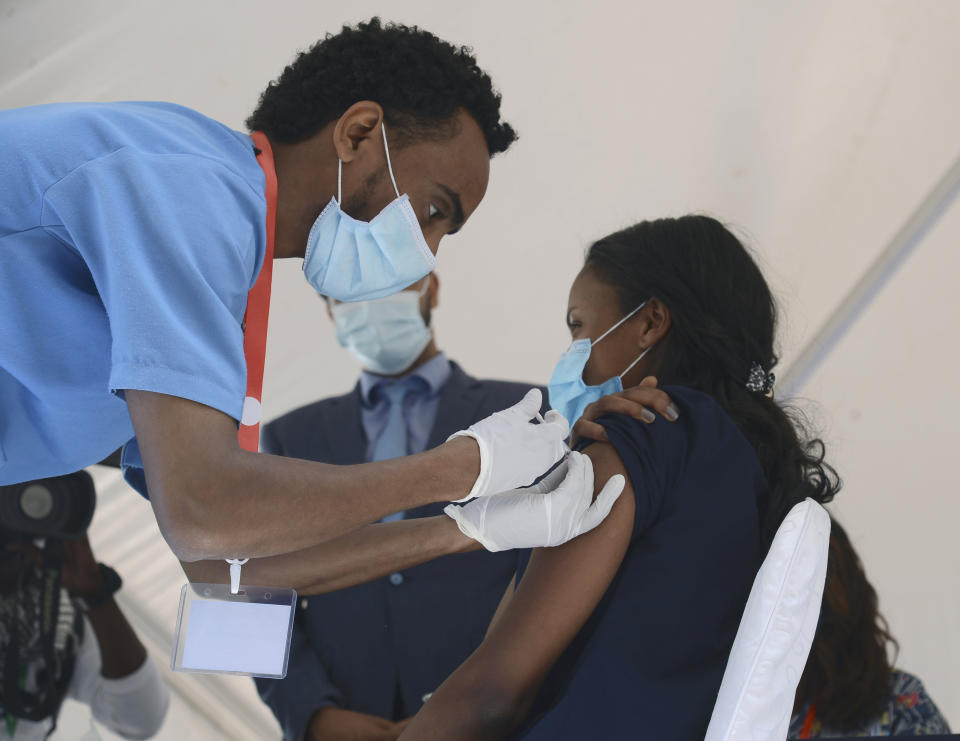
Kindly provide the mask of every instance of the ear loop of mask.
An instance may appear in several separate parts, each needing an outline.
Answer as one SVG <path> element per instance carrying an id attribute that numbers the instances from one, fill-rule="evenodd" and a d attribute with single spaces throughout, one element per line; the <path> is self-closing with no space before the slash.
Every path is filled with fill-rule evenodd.
<path id="1" fill-rule="evenodd" d="M 381 125 L 387 164 L 388 166 L 388 171 L 397 197 L 399 199 L 400 195 L 392 168 L 386 134 L 385 129 L 385 124 L 383 121 Z"/>
<path id="2" fill-rule="evenodd" d="M 381 126 L 389 175 L 397 197 L 398 199 L 400 195 L 392 168 L 385 129 L 385 122 L 381 122 Z M 338 158 L 338 188 L 337 201 L 338 205 L 342 205 L 342 159 Z"/>
<path id="3" fill-rule="evenodd" d="M 645 301 L 602 334 L 597 340 L 591 342 L 591 347 L 597 344 L 638 312 L 644 308 L 648 301 Z"/>
<path id="4" fill-rule="evenodd" d="M 650 345 L 621 373 L 618 377 L 622 380 L 624 376 L 628 373 L 653 349 L 654 345 Z"/>
<path id="5" fill-rule="evenodd" d="M 632 311 L 605 332 L 596 340 L 591 342 L 591 347 L 597 344 L 620 326 L 645 307 L 648 301 L 644 301 Z M 653 347 L 653 344 L 644 350 L 622 373 L 617 376 L 621 379 L 641 361 Z"/>

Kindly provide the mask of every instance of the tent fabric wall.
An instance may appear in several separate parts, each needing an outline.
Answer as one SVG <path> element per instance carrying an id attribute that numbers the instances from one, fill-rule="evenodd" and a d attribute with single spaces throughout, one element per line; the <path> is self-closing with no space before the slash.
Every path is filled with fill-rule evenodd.
<path id="1" fill-rule="evenodd" d="M 296 53 L 330 30 L 374 14 L 428 28 L 444 38 L 472 46 L 504 95 L 504 113 L 522 134 L 512 151 L 494 159 L 488 196 L 463 233 L 444 242 L 439 257 L 441 295 L 435 323 L 440 345 L 474 374 L 543 382 L 568 340 L 563 323 L 567 290 L 589 241 L 639 219 L 701 211 L 730 223 L 755 250 L 782 304 L 783 367 L 789 365 L 959 153 L 960 105 L 955 94 L 960 50 L 960 5 L 950 0 L 863 0 L 772 3 L 755 0 L 660 3 L 647 0 L 451 4 L 425 0 L 386 4 L 360 0 L 347 6 L 297 1 L 271 4 L 223 0 L 116 3 L 109 0 L 0 0 L 0 108 L 66 100 L 160 99 L 179 102 L 241 129 L 261 90 Z M 960 551 L 953 533 L 960 516 L 951 458 L 960 398 L 955 387 L 959 208 L 954 204 L 801 392 L 807 399 L 847 485 L 833 508 L 848 526 L 902 647 L 900 664 L 920 675 L 955 727 L 960 725 L 958 562 Z M 337 345 L 320 301 L 302 278 L 298 261 L 283 261 L 276 269 L 263 409 L 267 418 L 352 385 L 358 369 Z M 151 583 L 175 584 L 182 578 L 174 563 L 164 562 Z M 160 554 L 164 546 L 154 534 L 137 538 L 137 553 Z M 217 688 L 227 713 L 252 699 Z M 131 536 L 103 531 L 106 547 Z"/>

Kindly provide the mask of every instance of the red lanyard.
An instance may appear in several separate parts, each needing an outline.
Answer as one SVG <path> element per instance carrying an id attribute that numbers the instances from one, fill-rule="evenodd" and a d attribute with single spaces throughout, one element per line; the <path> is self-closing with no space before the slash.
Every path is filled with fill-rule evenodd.
<path id="1" fill-rule="evenodd" d="M 816 717 L 816 707 L 815 703 L 812 703 L 805 717 L 800 733 L 799 738 L 804 739 L 810 738 L 810 734 Z"/>
<path id="2" fill-rule="evenodd" d="M 261 404 L 271 289 L 278 187 L 272 149 L 266 136 L 261 132 L 252 132 L 252 140 L 259 151 L 257 158 L 266 178 L 266 248 L 261 269 L 253 288 L 249 292 L 244 321 L 244 352 L 247 374 L 247 386 L 238 436 L 240 447 L 251 452 L 259 452 L 259 425 L 262 414 Z"/>

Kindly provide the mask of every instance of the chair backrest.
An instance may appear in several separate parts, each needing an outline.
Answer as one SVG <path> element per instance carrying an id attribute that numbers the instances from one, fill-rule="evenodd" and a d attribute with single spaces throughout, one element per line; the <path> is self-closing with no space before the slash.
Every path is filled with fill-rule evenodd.
<path id="1" fill-rule="evenodd" d="M 808 657 L 818 623 L 825 580 L 829 545 L 830 520 L 825 508 L 809 498 L 793 507 L 781 525 L 753 584 L 728 661 L 706 736 L 704 741 L 780 741 L 786 739 L 797 687 Z"/>

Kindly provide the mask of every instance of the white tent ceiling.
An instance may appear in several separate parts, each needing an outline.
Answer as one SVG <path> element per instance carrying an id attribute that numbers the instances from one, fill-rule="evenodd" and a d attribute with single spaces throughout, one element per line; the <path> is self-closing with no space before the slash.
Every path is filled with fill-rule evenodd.
<path id="1" fill-rule="evenodd" d="M 260 90 L 294 55 L 328 31 L 373 14 L 429 28 L 448 40 L 471 45 L 504 94 L 504 113 L 522 133 L 516 148 L 495 160 L 487 199 L 462 234 L 445 242 L 440 252 L 441 303 L 435 322 L 440 345 L 474 374 L 543 382 L 567 339 L 562 320 L 567 290 L 588 241 L 638 219 L 702 210 L 735 225 L 757 252 L 782 303 L 784 367 L 790 364 L 959 154 L 960 4 L 949 0 L 849 0 L 674 2 L 633 1 L 452 3 L 433 0 L 336 3 L 212 1 L 0 0 L 0 108 L 64 100 L 163 99 L 188 105 L 240 129 Z M 960 413 L 956 387 L 960 205 L 952 206 L 804 388 L 847 485 L 834 510 L 846 520 L 902 647 L 901 665 L 920 674 L 955 726 L 960 725 L 960 592 L 953 426 Z M 315 295 L 302 279 L 297 261 L 277 266 L 264 402 L 267 417 L 352 385 L 357 368 L 337 346 Z M 139 501 L 103 476 L 111 507 L 102 508 L 93 534 L 132 584 L 126 597 L 147 630 L 161 643 L 175 604 L 148 602 L 154 588 L 169 592 L 180 576 L 169 558 L 147 579 L 130 572 L 164 555 L 158 536 L 139 537 L 130 549 L 130 524 L 148 521 Z M 234 682 L 218 689 L 220 708 L 211 709 L 213 694 L 194 703 L 218 724 L 251 701 Z M 171 738 L 191 717 L 185 709 L 161 736 Z"/>

